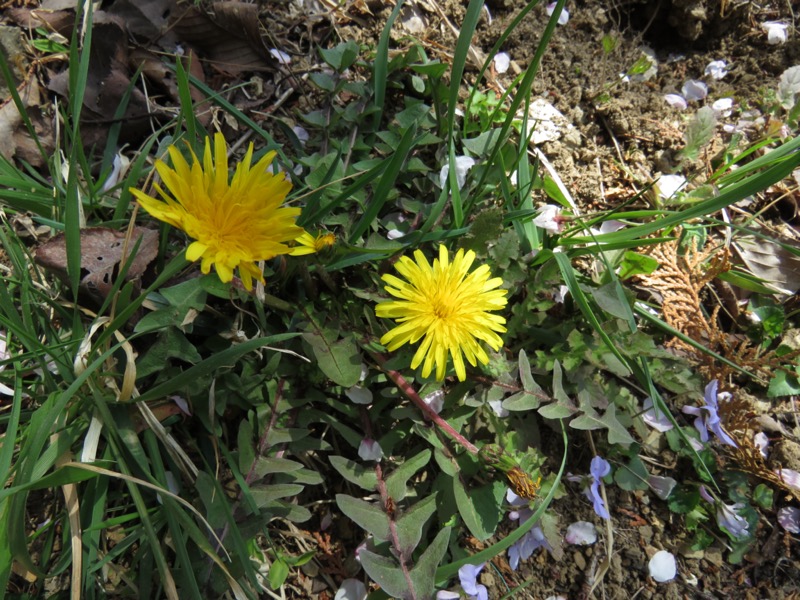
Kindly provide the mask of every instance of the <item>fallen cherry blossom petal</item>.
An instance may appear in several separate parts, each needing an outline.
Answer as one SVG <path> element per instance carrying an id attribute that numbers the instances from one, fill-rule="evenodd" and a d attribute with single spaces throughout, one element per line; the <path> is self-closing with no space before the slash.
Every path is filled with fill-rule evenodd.
<path id="1" fill-rule="evenodd" d="M 569 20 L 569 13 L 566 8 L 563 8 L 558 18 L 558 25 L 565 25 Z M 557 2 L 553 2 L 547 5 L 546 10 L 548 16 L 552 16 L 556 6 Z"/>
<path id="2" fill-rule="evenodd" d="M 509 68 L 510 64 L 510 57 L 506 52 L 501 52 L 496 54 L 493 60 L 494 64 L 495 71 L 499 74 L 503 74 L 507 72 Z"/>
<path id="3" fill-rule="evenodd" d="M 649 562 L 648 566 L 650 575 L 656 582 L 661 583 L 669 582 L 675 578 L 677 573 L 677 567 L 674 555 L 667 551 L 661 550 L 654 555 Z"/>
<path id="4" fill-rule="evenodd" d="M 665 101 L 671 106 L 680 110 L 685 110 L 688 106 L 686 99 L 682 96 L 678 94 L 671 93 L 664 96 Z"/>
<path id="5" fill-rule="evenodd" d="M 800 489 L 800 473 L 791 469 L 775 469 L 774 471 L 779 477 L 782 481 L 791 487 L 798 489 Z"/>
<path id="6" fill-rule="evenodd" d="M 342 581 L 341 586 L 334 596 L 334 600 L 364 600 L 367 596 L 367 590 L 364 584 L 360 581 L 356 579 L 346 579 Z"/>
<path id="7" fill-rule="evenodd" d="M 714 60 L 709 63 L 705 68 L 705 75 L 711 77 L 716 80 L 720 80 L 724 78 L 728 72 L 726 68 L 728 64 L 723 60 Z"/>
<path id="8" fill-rule="evenodd" d="M 280 64 L 285 65 L 289 65 L 291 61 L 291 57 L 286 53 L 277 49 L 273 48 L 268 51 Z"/>
<path id="9" fill-rule="evenodd" d="M 758 448 L 762 458 L 766 459 L 768 455 L 769 437 L 763 432 L 759 432 L 754 435 L 753 441 L 754 445 Z"/>
<path id="10" fill-rule="evenodd" d="M 569 526 L 565 535 L 565 539 L 566 543 L 574 545 L 590 545 L 595 543 L 597 539 L 597 532 L 594 524 L 584 521 L 578 521 Z"/>
<path id="11" fill-rule="evenodd" d="M 704 82 L 690 79 L 686 81 L 682 87 L 681 92 L 687 101 L 699 101 L 705 99 L 708 94 L 708 87 Z"/>
<path id="12" fill-rule="evenodd" d="M 788 38 L 788 25 L 780 22 L 769 21 L 761 24 L 762 28 L 766 31 L 768 44 L 773 45 L 784 44 Z"/>
<path id="13" fill-rule="evenodd" d="M 650 476 L 648 479 L 648 484 L 659 499 L 665 500 L 668 498 L 677 483 L 676 480 L 670 477 Z"/>
<path id="14" fill-rule="evenodd" d="M 458 156 L 456 159 L 456 164 L 455 168 L 458 187 L 460 191 L 465 184 L 468 171 L 474 166 L 476 162 L 473 158 L 466 156 Z M 440 172 L 440 187 L 444 188 L 448 180 L 449 174 L 449 163 L 445 163 Z"/>

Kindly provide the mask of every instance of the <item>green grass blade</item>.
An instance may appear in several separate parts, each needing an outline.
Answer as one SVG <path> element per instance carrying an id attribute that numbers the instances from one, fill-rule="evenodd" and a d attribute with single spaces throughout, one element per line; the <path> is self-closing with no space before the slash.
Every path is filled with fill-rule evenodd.
<path id="1" fill-rule="evenodd" d="M 397 178 L 406 162 L 409 154 L 414 145 L 414 139 L 416 135 L 417 127 L 412 125 L 403 135 L 397 149 L 393 154 L 380 181 L 377 186 L 364 214 L 351 233 L 349 240 L 352 245 L 369 229 L 388 199 Z"/>
<path id="2" fill-rule="evenodd" d="M 374 99 L 373 104 L 376 110 L 373 115 L 373 130 L 377 131 L 381 122 L 385 102 L 388 73 L 389 51 L 389 46 L 391 30 L 397 17 L 400 13 L 405 0 L 398 0 L 387 21 L 381 33 L 377 47 L 374 61 L 373 74 L 373 89 Z"/>

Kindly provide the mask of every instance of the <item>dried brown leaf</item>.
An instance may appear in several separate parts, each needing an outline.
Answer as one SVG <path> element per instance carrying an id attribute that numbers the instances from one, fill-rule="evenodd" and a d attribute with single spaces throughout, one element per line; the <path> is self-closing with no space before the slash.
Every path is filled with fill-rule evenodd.
<path id="1" fill-rule="evenodd" d="M 133 228 L 130 243 L 125 244 L 126 233 L 102 227 L 81 229 L 81 278 L 79 286 L 80 291 L 99 301 L 105 299 L 110 292 L 116 277 L 127 258 L 136 246 L 137 240 L 141 239 L 137 252 L 130 265 L 125 277 L 125 281 L 137 281 L 158 253 L 158 232 L 138 226 Z M 36 249 L 35 262 L 55 274 L 64 281 L 67 281 L 67 260 L 66 243 L 64 234 L 59 234 Z"/>

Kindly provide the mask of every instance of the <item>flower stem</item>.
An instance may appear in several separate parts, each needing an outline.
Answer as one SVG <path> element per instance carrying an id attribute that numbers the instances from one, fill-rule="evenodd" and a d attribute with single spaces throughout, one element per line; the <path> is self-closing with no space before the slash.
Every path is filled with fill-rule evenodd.
<path id="1" fill-rule="evenodd" d="M 377 353 L 371 353 L 376 361 L 403 393 L 418 407 L 425 417 L 431 421 L 440 429 L 469 452 L 474 455 L 479 455 L 479 449 L 451 426 L 448 422 L 435 412 L 419 395 L 409 382 L 397 371 L 385 368 L 387 360 L 384 356 Z"/>

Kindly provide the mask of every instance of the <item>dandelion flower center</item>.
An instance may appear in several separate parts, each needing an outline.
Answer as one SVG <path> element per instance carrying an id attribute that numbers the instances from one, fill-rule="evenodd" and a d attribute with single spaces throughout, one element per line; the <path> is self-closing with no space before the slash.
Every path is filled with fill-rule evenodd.
<path id="1" fill-rule="evenodd" d="M 488 363 L 489 358 L 480 342 L 484 342 L 496 352 L 503 344 L 498 334 L 506 331 L 504 318 L 491 313 L 507 306 L 506 290 L 500 289 L 502 278 L 490 278 L 489 266 L 483 265 L 470 273 L 470 268 L 475 259 L 475 253 L 458 250 L 451 264 L 446 247 L 440 245 L 438 257 L 431 266 L 420 250 L 414 253 L 415 260 L 402 256 L 396 266 L 398 272 L 404 279 L 388 274 L 383 276 L 387 292 L 398 299 L 379 303 L 376 307 L 376 316 L 393 319 L 399 324 L 381 338 L 381 343 L 392 351 L 407 343 L 421 342 L 411 363 L 412 369 L 422 364 L 422 376 L 427 377 L 436 366 L 436 379 L 444 380 L 448 359 L 452 358 L 456 376 L 463 381 L 466 377 L 464 358 L 473 366 Z"/>

